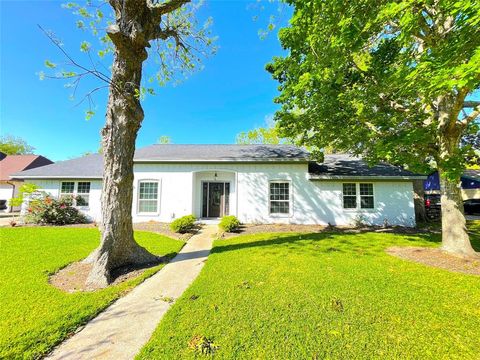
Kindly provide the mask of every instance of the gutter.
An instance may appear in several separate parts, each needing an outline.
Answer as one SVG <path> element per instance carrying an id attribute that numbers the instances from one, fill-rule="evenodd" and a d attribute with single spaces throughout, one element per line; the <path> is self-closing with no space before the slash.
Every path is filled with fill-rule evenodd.
<path id="1" fill-rule="evenodd" d="M 323 175 L 309 174 L 307 179 L 312 181 L 319 180 L 409 180 L 407 181 L 416 180 L 426 180 L 427 176 L 418 175 L 418 176 L 412 175 L 414 176 L 379 176 L 381 175 L 373 176 L 366 176 L 344 175 Z"/>
<path id="2" fill-rule="evenodd" d="M 53 179 L 93 179 L 91 180 L 103 179 L 103 177 L 99 176 L 91 176 L 71 175 L 54 176 L 48 175 L 23 175 L 19 174 L 17 175 L 13 175 L 13 178 L 18 179 L 46 179 L 44 180 Z"/>

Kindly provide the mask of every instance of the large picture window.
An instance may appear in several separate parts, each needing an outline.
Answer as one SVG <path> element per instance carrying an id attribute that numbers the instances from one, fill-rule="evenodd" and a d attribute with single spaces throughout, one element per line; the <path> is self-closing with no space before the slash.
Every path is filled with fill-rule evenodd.
<path id="1" fill-rule="evenodd" d="M 343 209 L 374 209 L 374 191 L 372 183 L 343 183 Z"/>
<path id="2" fill-rule="evenodd" d="M 139 183 L 138 200 L 138 213 L 158 213 L 158 190 L 159 186 L 157 181 L 142 181 Z"/>
<path id="3" fill-rule="evenodd" d="M 289 215 L 290 211 L 291 191 L 289 182 L 273 181 L 275 182 L 270 182 L 270 200 L 270 214 L 283 215 Z"/>
<path id="4" fill-rule="evenodd" d="M 69 196 L 73 197 L 73 205 L 80 207 L 89 207 L 89 199 L 91 182 L 82 182 L 66 181 L 61 183 L 60 193 L 60 197 L 64 197 Z"/>

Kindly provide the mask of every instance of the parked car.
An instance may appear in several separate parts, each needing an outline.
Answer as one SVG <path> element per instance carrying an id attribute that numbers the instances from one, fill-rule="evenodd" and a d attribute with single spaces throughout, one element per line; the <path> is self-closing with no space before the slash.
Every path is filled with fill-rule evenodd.
<path id="1" fill-rule="evenodd" d="M 472 215 L 480 215 L 480 199 L 469 199 L 464 201 L 464 210 L 465 214 Z"/>
<path id="2" fill-rule="evenodd" d="M 441 196 L 437 194 L 426 194 L 424 200 L 425 198 L 425 210 L 427 218 L 431 220 L 436 220 L 440 218 L 441 214 Z"/>

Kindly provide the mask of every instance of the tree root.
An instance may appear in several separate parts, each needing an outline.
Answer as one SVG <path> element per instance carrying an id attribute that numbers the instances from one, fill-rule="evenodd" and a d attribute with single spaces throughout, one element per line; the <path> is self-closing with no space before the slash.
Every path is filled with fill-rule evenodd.
<path id="1" fill-rule="evenodd" d="M 117 269 L 127 266 L 140 266 L 157 262 L 161 262 L 162 258 L 151 253 L 136 243 L 134 245 L 129 249 L 124 251 L 120 254 L 113 254 L 107 251 L 102 251 L 102 248 L 100 247 L 93 251 L 87 258 L 83 260 L 84 263 L 93 264 L 92 269 L 89 274 L 86 283 L 87 289 L 98 289 L 105 288 L 114 281 L 112 274 Z"/>

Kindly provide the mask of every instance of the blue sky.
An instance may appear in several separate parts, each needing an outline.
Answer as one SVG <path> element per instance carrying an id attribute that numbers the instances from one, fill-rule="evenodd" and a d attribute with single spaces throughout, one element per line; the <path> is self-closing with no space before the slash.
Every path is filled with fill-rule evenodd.
<path id="1" fill-rule="evenodd" d="M 137 142 L 138 147 L 155 143 L 161 135 L 171 136 L 173 143 L 234 143 L 236 134 L 264 124 L 266 119 L 272 116 L 278 106 L 272 102 L 277 93 L 277 84 L 264 69 L 265 65 L 273 56 L 283 54 L 275 32 L 261 40 L 257 32 L 266 26 L 268 16 L 276 10 L 276 5 L 263 2 L 267 8 L 263 11 L 250 5 L 256 1 L 226 1 L 207 1 L 201 11 L 200 17 L 212 16 L 214 20 L 213 33 L 218 36 L 218 54 L 204 61 L 205 68 L 177 86 L 170 85 L 156 89 L 157 96 L 149 97 L 143 102 L 145 117 Z M 76 17 L 61 7 L 62 1 L 10 1 L 0 0 L 1 21 L 0 108 L 0 133 L 19 136 L 36 148 L 35 152 L 46 156 L 55 161 L 75 157 L 87 151 L 97 151 L 100 138 L 99 132 L 104 121 L 107 91 L 100 92 L 95 96 L 96 114 L 90 121 L 85 119 L 86 104 L 75 106 L 82 97 L 80 91 L 75 102 L 69 99 L 71 91 L 59 80 L 39 80 L 38 72 L 43 71 L 46 58 L 56 63 L 63 60 L 59 52 L 39 30 L 37 24 L 53 32 L 61 39 L 69 53 L 83 59 L 79 49 L 80 42 L 89 37 L 75 28 Z M 84 83 L 81 89 L 83 93 L 99 84 L 92 79 Z M 261 15 L 258 21 L 252 20 L 255 15 Z"/>

